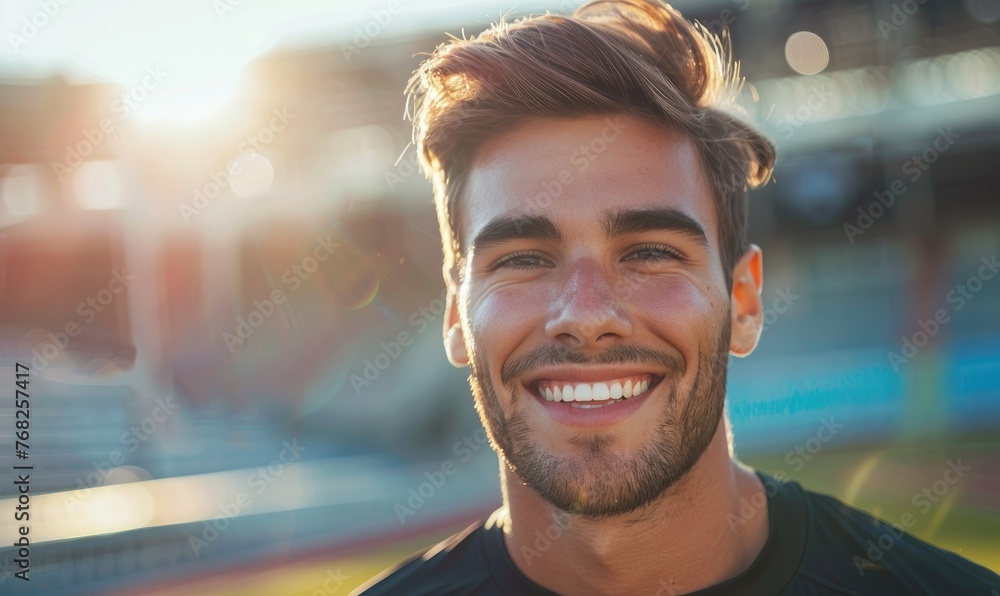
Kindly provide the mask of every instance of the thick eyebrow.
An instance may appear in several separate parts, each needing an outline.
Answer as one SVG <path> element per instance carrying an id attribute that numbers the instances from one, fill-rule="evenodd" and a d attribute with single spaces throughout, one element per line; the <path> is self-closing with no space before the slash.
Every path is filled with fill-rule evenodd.
<path id="1" fill-rule="evenodd" d="M 500 216 L 487 223 L 478 233 L 473 240 L 470 247 L 474 251 L 480 251 L 489 246 L 506 241 L 520 239 L 535 239 L 557 241 L 562 241 L 563 237 L 552 220 L 542 215 L 518 215 Z"/>
<path id="2" fill-rule="evenodd" d="M 615 238 L 630 234 L 651 231 L 676 231 L 690 236 L 703 246 L 707 246 L 708 240 L 707 234 L 701 224 L 689 215 L 675 208 L 647 208 L 643 209 L 617 208 L 606 210 L 602 213 L 601 222 L 606 235 L 610 238 Z"/>

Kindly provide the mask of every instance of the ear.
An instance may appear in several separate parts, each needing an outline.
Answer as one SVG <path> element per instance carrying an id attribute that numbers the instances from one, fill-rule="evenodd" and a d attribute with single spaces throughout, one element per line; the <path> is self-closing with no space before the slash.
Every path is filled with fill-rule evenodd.
<path id="1" fill-rule="evenodd" d="M 754 350 L 758 342 L 762 329 L 763 308 L 761 299 L 762 285 L 762 251 L 757 245 L 751 245 L 734 267 L 731 300 L 731 334 L 730 353 L 738 357 L 746 357 Z"/>
<path id="2" fill-rule="evenodd" d="M 448 358 L 452 365 L 459 368 L 466 367 L 469 363 L 468 351 L 459 315 L 458 301 L 459 297 L 459 287 L 454 280 L 446 275 L 445 279 L 447 290 L 446 303 L 443 322 L 443 338 L 445 350 Z"/>

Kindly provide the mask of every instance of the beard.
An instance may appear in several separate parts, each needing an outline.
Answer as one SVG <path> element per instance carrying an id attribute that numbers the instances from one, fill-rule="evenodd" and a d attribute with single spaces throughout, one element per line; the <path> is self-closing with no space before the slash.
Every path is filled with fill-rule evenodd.
<path id="1" fill-rule="evenodd" d="M 683 479 L 710 444 L 723 414 L 731 324 L 727 316 L 716 342 L 705 351 L 699 351 L 696 375 L 686 399 L 678 399 L 685 363 L 679 354 L 624 344 L 617 345 L 592 358 L 560 344 L 549 345 L 530 352 L 504 365 L 501 375 L 503 385 L 512 398 L 511 405 L 534 397 L 513 381 L 521 375 L 542 366 L 565 364 L 650 364 L 668 371 L 656 387 L 659 394 L 654 399 L 661 405 L 654 435 L 632 455 L 623 457 L 612 450 L 617 439 L 613 434 L 604 432 L 583 433 L 571 442 L 583 447 L 581 457 L 558 457 L 539 447 L 523 410 L 505 411 L 485 363 L 485 355 L 476 351 L 472 354 L 470 383 L 479 415 L 494 449 L 509 468 L 527 485 L 553 506 L 568 513 L 594 518 L 618 517 L 641 510 Z"/>

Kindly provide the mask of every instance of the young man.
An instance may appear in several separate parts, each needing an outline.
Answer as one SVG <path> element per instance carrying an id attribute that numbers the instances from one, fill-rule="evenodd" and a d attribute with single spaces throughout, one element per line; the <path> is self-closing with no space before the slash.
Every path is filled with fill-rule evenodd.
<path id="1" fill-rule="evenodd" d="M 453 365 L 470 367 L 475 406 L 501 463 L 503 506 L 491 518 L 396 566 L 367 584 L 365 594 L 988 594 L 1000 577 L 957 555 L 938 549 L 839 502 L 748 469 L 734 459 L 723 415 L 728 355 L 749 356 L 762 330 L 762 251 L 746 240 L 746 190 L 768 180 L 775 158 L 774 145 L 732 112 L 739 79 L 720 42 L 664 4 L 650 0 L 593 1 L 569 17 L 549 15 L 496 26 L 475 39 L 451 41 L 435 50 L 410 83 L 415 138 L 422 166 L 433 182 L 444 246 L 448 307 L 443 338 Z M 887 534 L 893 544 L 877 562 L 867 558 L 868 539 L 878 543 Z"/>

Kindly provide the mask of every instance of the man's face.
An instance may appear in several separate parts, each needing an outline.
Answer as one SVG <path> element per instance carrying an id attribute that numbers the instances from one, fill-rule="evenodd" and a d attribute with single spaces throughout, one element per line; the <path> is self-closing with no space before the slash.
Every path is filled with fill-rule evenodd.
<path id="1" fill-rule="evenodd" d="M 552 504 L 568 512 L 597 517 L 625 514 L 653 501 L 692 467 L 714 436 L 722 415 L 732 319 L 739 319 L 731 305 L 720 260 L 717 221 L 711 191 L 694 144 L 685 137 L 638 119 L 624 117 L 581 120 L 537 120 L 487 143 L 476 154 L 459 209 L 465 261 L 450 327 L 446 326 L 446 347 L 453 362 L 472 365 L 471 381 L 476 406 L 495 449 L 524 482 Z"/>

